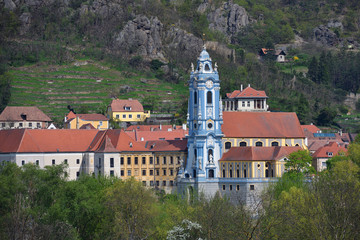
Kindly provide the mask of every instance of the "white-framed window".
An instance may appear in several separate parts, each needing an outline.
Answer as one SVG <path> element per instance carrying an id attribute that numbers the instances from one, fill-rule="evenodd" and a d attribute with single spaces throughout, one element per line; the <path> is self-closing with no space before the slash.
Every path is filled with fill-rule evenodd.
<path id="1" fill-rule="evenodd" d="M 127 173 L 128 176 L 131 176 L 131 170 L 128 170 Z"/>
<path id="2" fill-rule="evenodd" d="M 137 114 L 137 118 L 140 119 L 141 117 L 141 115 L 139 114 Z"/>
<path id="3" fill-rule="evenodd" d="M 126 114 L 123 114 L 123 118 L 126 118 Z"/>
<path id="4" fill-rule="evenodd" d="M 131 109 L 131 107 L 129 106 L 125 106 L 125 110 L 130 111 Z"/>
<path id="5" fill-rule="evenodd" d="M 132 118 L 132 114 L 129 114 L 129 118 Z"/>
<path id="6" fill-rule="evenodd" d="M 245 107 L 245 101 L 242 101 L 242 107 Z"/>
<path id="7" fill-rule="evenodd" d="M 250 107 L 250 101 L 247 102 L 247 107 Z"/>
<path id="8" fill-rule="evenodd" d="M 103 124 L 103 122 L 101 121 L 99 121 L 99 125 L 102 126 Z"/>
<path id="9" fill-rule="evenodd" d="M 119 119 L 120 118 L 119 114 L 116 114 L 116 119 Z"/>

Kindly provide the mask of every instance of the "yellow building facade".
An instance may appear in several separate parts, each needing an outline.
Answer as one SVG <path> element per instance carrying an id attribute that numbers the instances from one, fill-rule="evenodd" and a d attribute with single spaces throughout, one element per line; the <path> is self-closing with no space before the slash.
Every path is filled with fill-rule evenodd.
<path id="1" fill-rule="evenodd" d="M 144 112 L 143 107 L 139 101 L 134 99 L 124 100 L 118 99 L 114 99 L 111 103 L 108 108 L 107 113 L 108 111 L 108 117 L 114 120 L 114 121 L 129 122 L 143 122 L 148 118 L 150 117 L 150 111 L 145 111 Z"/>

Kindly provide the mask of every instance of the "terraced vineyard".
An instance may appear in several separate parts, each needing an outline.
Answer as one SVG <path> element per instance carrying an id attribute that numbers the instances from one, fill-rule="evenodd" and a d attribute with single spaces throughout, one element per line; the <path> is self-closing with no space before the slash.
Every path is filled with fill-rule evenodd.
<path id="1" fill-rule="evenodd" d="M 148 97 L 152 97 L 159 103 L 156 110 L 160 111 L 174 111 L 179 104 L 187 95 L 187 88 L 183 83 L 179 84 L 173 84 L 161 81 L 151 76 L 146 76 L 135 72 L 119 71 L 105 64 L 88 60 L 80 60 L 71 64 L 52 66 L 39 64 L 35 65 L 16 68 L 11 70 L 14 77 L 12 84 L 11 106 L 37 106 L 47 114 L 54 119 L 61 119 L 68 111 L 67 106 L 70 105 L 75 109 L 85 108 L 92 112 L 96 112 L 100 108 L 104 109 L 108 105 L 112 98 L 116 97 L 121 99 L 134 98 L 147 101 Z"/>

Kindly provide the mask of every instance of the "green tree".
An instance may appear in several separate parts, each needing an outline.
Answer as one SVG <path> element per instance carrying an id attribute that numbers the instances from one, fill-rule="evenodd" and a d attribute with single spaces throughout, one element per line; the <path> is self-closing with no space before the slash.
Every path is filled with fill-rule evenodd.
<path id="1" fill-rule="evenodd" d="M 106 212 L 107 216 L 105 223 L 107 226 L 103 227 L 107 230 L 102 232 L 103 236 L 109 236 L 109 238 L 124 239 L 142 239 L 147 238 L 154 233 L 154 229 L 157 215 L 156 202 L 156 198 L 151 189 L 144 188 L 141 183 L 133 178 L 123 181 L 118 181 L 111 187 L 106 190 L 105 199 Z"/>
<path id="2" fill-rule="evenodd" d="M 314 172 L 314 168 L 311 166 L 312 158 L 307 150 L 299 150 L 299 151 L 291 153 L 285 161 L 286 161 L 285 167 L 288 172 L 292 172 L 306 174 Z"/>
<path id="3" fill-rule="evenodd" d="M 309 78 L 314 82 L 318 83 L 319 82 L 318 79 L 318 61 L 316 57 L 314 56 L 313 56 L 308 67 L 308 73 L 307 73 Z"/>

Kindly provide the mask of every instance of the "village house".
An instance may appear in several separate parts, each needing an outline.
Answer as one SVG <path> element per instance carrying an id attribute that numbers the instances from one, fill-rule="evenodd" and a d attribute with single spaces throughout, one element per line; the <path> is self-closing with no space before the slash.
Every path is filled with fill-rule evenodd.
<path id="1" fill-rule="evenodd" d="M 103 115 L 101 114 L 75 114 L 75 113 L 71 111 L 65 116 L 64 123 L 64 128 L 67 129 L 96 129 L 105 130 L 109 128 L 109 119 Z"/>
<path id="2" fill-rule="evenodd" d="M 268 97 L 266 95 L 265 91 L 258 91 L 250 87 L 250 83 L 247 88 L 243 89 L 243 85 L 241 85 L 241 89 L 240 90 L 236 90 L 231 93 L 227 93 L 226 98 L 222 101 L 224 101 L 224 111 L 249 111 L 264 112 L 268 111 L 268 106 L 266 102 Z"/>
<path id="3" fill-rule="evenodd" d="M 25 107 L 11 106 L 7 106 L 0 115 L 0 130 L 3 129 L 25 128 L 34 129 L 46 129 L 51 125 L 52 121 L 46 114 L 36 107 Z"/>
<path id="4" fill-rule="evenodd" d="M 144 122 L 146 119 L 150 117 L 150 112 L 148 111 L 144 111 L 142 104 L 137 100 L 135 99 L 121 100 L 123 99 L 113 99 L 107 110 L 108 118 L 118 122 L 137 123 Z"/>
<path id="5" fill-rule="evenodd" d="M 321 147 L 312 155 L 313 159 L 313 163 L 312 165 L 315 169 L 315 170 L 319 172 L 322 171 L 327 168 L 326 164 L 327 160 L 328 160 L 333 157 L 339 155 L 345 155 L 347 151 L 346 147 L 341 146 L 336 142 L 329 142 L 329 143 Z"/>
<path id="6" fill-rule="evenodd" d="M 271 49 L 261 48 L 258 54 L 259 58 L 262 59 L 266 56 L 269 56 L 269 52 L 270 53 L 274 54 L 272 55 L 276 61 L 282 63 L 286 61 L 285 58 L 286 54 L 285 51 L 284 51 L 280 49 L 274 51 L 274 49 Z"/>

